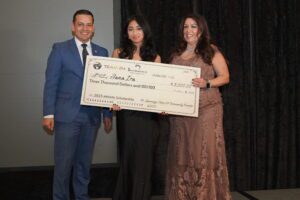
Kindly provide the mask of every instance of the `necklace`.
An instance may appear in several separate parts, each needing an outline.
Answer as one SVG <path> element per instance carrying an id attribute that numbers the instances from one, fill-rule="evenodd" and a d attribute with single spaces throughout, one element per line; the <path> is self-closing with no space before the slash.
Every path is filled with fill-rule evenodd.
<path id="1" fill-rule="evenodd" d="M 186 49 L 187 52 L 194 52 L 195 49 L 192 47 L 187 46 Z"/>

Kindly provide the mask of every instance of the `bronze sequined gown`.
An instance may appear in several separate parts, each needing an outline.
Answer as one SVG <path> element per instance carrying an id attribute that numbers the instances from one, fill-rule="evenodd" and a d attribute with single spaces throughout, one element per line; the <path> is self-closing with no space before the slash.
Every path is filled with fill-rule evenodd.
<path id="1" fill-rule="evenodd" d="M 199 117 L 174 116 L 170 117 L 170 141 L 168 151 L 166 187 L 166 200 L 231 200 L 225 152 L 225 146 L 223 134 L 223 107 L 221 95 L 218 88 L 212 88 L 208 89 L 200 89 Z M 172 64 L 199 67 L 201 68 L 201 76 L 205 79 L 211 79 L 215 77 L 214 71 L 212 66 L 204 63 L 200 57 L 196 56 L 190 59 L 185 60 L 178 56 L 172 60 Z"/>

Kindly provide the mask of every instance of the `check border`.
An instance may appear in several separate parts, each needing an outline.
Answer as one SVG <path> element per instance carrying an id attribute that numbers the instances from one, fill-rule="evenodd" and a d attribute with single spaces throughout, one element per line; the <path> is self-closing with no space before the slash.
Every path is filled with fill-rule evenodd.
<path id="1" fill-rule="evenodd" d="M 184 66 L 171 64 L 157 63 L 141 61 L 123 59 L 94 56 L 88 56 L 87 59 L 85 69 L 85 73 L 83 85 L 82 90 L 81 104 L 84 105 L 95 106 L 106 107 L 110 108 L 113 104 L 110 102 L 103 102 L 87 100 L 86 96 L 88 95 L 87 92 L 86 87 L 88 84 L 88 74 L 90 68 L 94 66 L 90 65 L 96 60 L 111 61 L 115 61 L 125 63 L 134 64 L 136 65 L 141 64 L 144 66 L 149 66 L 157 64 L 159 64 L 159 66 L 168 68 L 171 70 L 175 68 L 179 69 L 183 69 L 190 71 L 194 74 L 195 78 L 200 76 L 201 70 L 200 72 L 200 68 L 198 68 L 190 66 Z M 198 116 L 199 100 L 200 89 L 195 87 L 194 88 L 194 107 L 193 111 L 189 112 L 185 112 L 169 110 L 159 109 L 159 110 L 155 108 L 140 108 L 133 105 L 120 105 L 122 109 L 136 110 L 139 111 L 153 112 L 158 113 L 165 112 L 171 114 L 189 116 L 196 117 Z"/>

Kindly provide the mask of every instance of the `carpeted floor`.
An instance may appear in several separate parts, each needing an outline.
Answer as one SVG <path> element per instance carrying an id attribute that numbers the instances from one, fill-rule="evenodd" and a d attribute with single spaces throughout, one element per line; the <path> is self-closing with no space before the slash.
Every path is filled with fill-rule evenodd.
<path id="1" fill-rule="evenodd" d="M 50 200 L 52 195 L 52 188 L 53 168 L 49 167 L 48 169 L 40 169 L 32 168 L 24 169 L 0 170 L 0 200 Z M 118 166 L 108 167 L 93 167 L 91 170 L 91 179 L 89 187 L 89 194 L 91 198 L 96 198 L 111 197 L 114 189 L 118 172 Z M 163 178 L 160 172 L 154 172 L 154 177 L 152 190 L 154 195 L 162 195 L 164 187 Z M 71 189 L 71 195 L 72 193 L 72 187 Z"/>
<path id="2" fill-rule="evenodd" d="M 50 168 L 46 170 L 42 169 L 37 170 L 27 169 L 22 171 L 18 170 L 0 171 L 0 200 L 51 200 L 52 182 L 53 170 Z M 92 200 L 110 200 L 112 195 L 116 180 L 118 171 L 118 167 L 94 167 L 91 171 L 91 181 L 89 187 L 89 194 Z M 300 188 L 297 189 L 266 190 L 254 191 L 238 191 L 232 192 L 232 200 L 300 200 Z M 153 196 L 151 200 L 163 200 L 163 183 L 161 178 L 156 178 L 153 184 Z"/>
<path id="3" fill-rule="evenodd" d="M 30 171 L 26 170 L 22 171 L 18 171 L 0 172 L 0 200 L 50 200 L 52 195 L 52 184 L 53 172 L 52 168 L 47 170 L 38 170 Z M 103 197 L 110 197 L 113 191 L 114 186 L 117 175 L 117 167 L 110 167 L 106 168 L 100 167 L 102 168 L 93 168 L 91 171 L 91 181 L 89 187 L 89 193 L 92 198 Z"/>

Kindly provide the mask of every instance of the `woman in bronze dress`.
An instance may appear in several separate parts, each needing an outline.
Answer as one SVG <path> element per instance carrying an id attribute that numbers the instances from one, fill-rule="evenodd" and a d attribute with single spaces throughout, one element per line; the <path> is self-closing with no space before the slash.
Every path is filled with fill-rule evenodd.
<path id="1" fill-rule="evenodd" d="M 199 117 L 174 116 L 170 116 L 170 129 L 171 129 L 167 163 L 166 196 L 166 200 L 227 200 L 231 199 L 226 160 L 224 136 L 223 135 L 223 104 L 219 87 L 229 83 L 229 73 L 227 64 L 222 54 L 212 42 L 206 20 L 201 16 L 191 14 L 183 17 L 180 28 L 180 39 L 179 44 L 173 53 L 171 59 L 172 64 L 189 66 L 201 68 L 201 77 L 196 78 L 191 81 L 194 86 L 200 88 Z"/>

